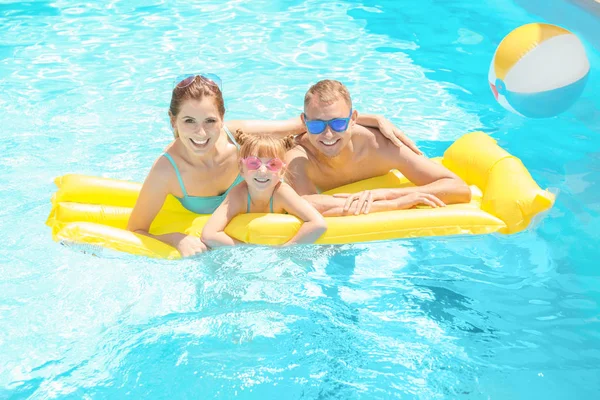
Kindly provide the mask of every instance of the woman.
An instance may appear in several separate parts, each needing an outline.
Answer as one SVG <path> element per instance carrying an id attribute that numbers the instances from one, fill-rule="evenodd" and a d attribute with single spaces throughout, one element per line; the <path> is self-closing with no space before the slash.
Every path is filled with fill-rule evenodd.
<path id="1" fill-rule="evenodd" d="M 205 251 L 207 247 L 199 237 L 176 232 L 162 235 L 154 235 L 149 233 L 150 226 L 163 205 L 167 197 L 170 193 L 177 198 L 186 209 L 199 214 L 212 214 L 233 187 L 242 181 L 239 171 L 238 156 L 238 146 L 231 133 L 239 129 L 248 134 L 268 134 L 278 136 L 298 134 L 306 130 L 299 117 L 285 121 L 229 121 L 224 125 L 225 108 L 218 77 L 211 75 L 197 75 L 189 76 L 179 82 L 173 90 L 169 111 L 170 122 L 174 131 L 175 139 L 155 162 L 144 182 L 128 223 L 128 230 L 154 238 L 175 247 L 184 257 Z M 402 142 L 416 151 L 415 145 L 383 118 L 371 116 L 364 116 L 357 122 L 370 126 L 379 127 L 386 136 Z"/>

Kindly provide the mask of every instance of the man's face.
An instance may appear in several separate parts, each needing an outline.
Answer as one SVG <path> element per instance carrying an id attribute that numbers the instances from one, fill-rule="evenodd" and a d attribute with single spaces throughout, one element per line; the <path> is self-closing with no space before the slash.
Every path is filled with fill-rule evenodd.
<path id="1" fill-rule="evenodd" d="M 339 155 L 343 148 L 350 142 L 351 136 L 351 129 L 355 122 L 356 116 L 355 111 L 350 116 L 351 108 L 343 99 L 339 99 L 332 103 L 327 105 L 320 103 L 316 95 L 305 107 L 304 115 L 302 116 L 303 122 L 316 120 L 325 121 L 329 121 L 340 118 L 343 119 L 351 117 L 345 130 L 340 132 L 335 130 L 344 125 L 343 121 L 336 121 L 332 123 L 334 130 L 329 123 L 322 132 L 318 134 L 307 133 L 308 139 L 313 146 L 324 155 L 331 158 Z"/>

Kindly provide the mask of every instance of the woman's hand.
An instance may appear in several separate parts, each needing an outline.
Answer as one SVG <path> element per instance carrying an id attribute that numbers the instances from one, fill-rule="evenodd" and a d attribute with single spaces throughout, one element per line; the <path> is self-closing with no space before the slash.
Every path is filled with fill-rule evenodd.
<path id="1" fill-rule="evenodd" d="M 177 242 L 175 246 L 177 250 L 178 250 L 182 257 L 188 257 L 204 252 L 208 250 L 207 246 L 203 243 L 199 237 L 190 235 L 185 235 L 181 240 Z"/>

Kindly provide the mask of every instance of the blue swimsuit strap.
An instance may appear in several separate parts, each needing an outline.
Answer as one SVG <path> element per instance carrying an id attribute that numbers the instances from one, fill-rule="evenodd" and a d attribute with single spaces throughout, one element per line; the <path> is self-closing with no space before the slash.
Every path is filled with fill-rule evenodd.
<path id="1" fill-rule="evenodd" d="M 175 162 L 172 157 L 168 153 L 164 153 L 163 156 L 165 156 L 169 161 L 172 165 L 176 173 L 176 175 L 183 193 L 184 197 L 188 196 L 181 176 L 178 168 Z"/>
<path id="2" fill-rule="evenodd" d="M 177 178 L 179 182 L 184 197 L 188 197 L 188 195 L 183 182 L 181 175 L 177 166 L 171 155 L 165 152 L 163 155 L 167 158 L 172 165 L 176 173 Z M 239 144 L 235 140 L 233 135 L 225 124 L 223 127 L 231 141 L 233 142 L 238 149 L 240 148 Z M 234 186 L 239 179 L 239 175 L 233 183 L 224 194 L 225 195 Z"/>
<path id="3" fill-rule="evenodd" d="M 233 134 L 231 132 L 227 127 L 226 125 L 223 125 L 223 127 L 228 136 L 233 143 L 238 149 L 239 151 L 240 146 L 236 141 Z"/>
<path id="4" fill-rule="evenodd" d="M 248 190 L 247 201 L 247 212 L 245 213 L 250 213 L 251 203 L 251 199 L 249 191 Z M 274 213 L 273 208 L 273 199 L 274 195 L 272 195 L 270 199 L 270 212 L 273 213 Z"/>

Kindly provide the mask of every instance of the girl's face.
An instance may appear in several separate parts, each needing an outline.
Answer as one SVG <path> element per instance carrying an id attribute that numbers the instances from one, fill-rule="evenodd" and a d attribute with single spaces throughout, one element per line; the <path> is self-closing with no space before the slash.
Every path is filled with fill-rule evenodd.
<path id="1" fill-rule="evenodd" d="M 219 137 L 223 123 L 213 98 L 209 96 L 205 96 L 200 100 L 195 100 L 191 99 L 183 102 L 179 112 L 176 116 L 171 115 L 171 123 L 173 128 L 177 130 L 180 139 L 185 147 L 194 154 L 199 155 L 203 155 L 209 152 L 213 149 Z"/>
<path id="2" fill-rule="evenodd" d="M 241 160 L 241 173 L 248 186 L 258 191 L 272 190 L 280 181 L 283 176 L 285 165 L 279 158 L 250 156 Z"/>

